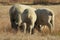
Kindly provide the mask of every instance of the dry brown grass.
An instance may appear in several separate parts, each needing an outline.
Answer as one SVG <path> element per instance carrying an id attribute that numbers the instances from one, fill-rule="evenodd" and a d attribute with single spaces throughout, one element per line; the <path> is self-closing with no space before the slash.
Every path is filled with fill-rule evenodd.
<path id="1" fill-rule="evenodd" d="M 10 27 L 9 10 L 11 6 L 2 6 L 2 5 L 0 6 L 0 40 L 60 40 L 60 5 L 54 5 L 54 6 L 53 5 L 50 5 L 50 6 L 45 6 L 45 5 L 29 5 L 35 8 L 42 8 L 43 7 L 49 8 L 52 9 L 54 12 L 55 13 L 55 27 L 54 27 L 54 32 L 50 34 L 49 35 L 47 31 L 48 29 L 46 30 L 45 29 L 43 30 L 44 32 L 42 32 L 40 33 L 40 32 L 38 32 L 35 30 L 35 33 L 33 35 L 29 35 L 29 33 L 25 34 L 23 32 L 20 31 L 17 31 L 17 33 L 11 29 L 11 26 Z M 44 32 L 47 34 L 44 34 Z M 45 31 L 44 30 L 45 30 Z"/>

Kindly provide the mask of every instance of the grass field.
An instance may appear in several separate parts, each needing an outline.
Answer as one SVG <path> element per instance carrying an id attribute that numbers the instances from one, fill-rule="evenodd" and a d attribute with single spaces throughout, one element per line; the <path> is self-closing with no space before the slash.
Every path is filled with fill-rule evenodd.
<path id="1" fill-rule="evenodd" d="M 11 29 L 11 25 L 10 26 L 9 9 L 10 9 L 11 5 L 6 5 L 6 6 L 0 5 L 0 40 L 60 40 L 60 5 L 28 5 L 34 7 L 34 8 L 48 8 L 54 11 L 54 14 L 55 14 L 55 27 L 54 27 L 54 32 L 50 34 L 48 34 L 47 30 L 45 30 L 47 32 L 46 34 L 43 33 L 42 32 L 41 33 L 36 30 L 35 30 L 35 33 L 33 35 L 29 35 L 29 33 L 25 34 L 23 32 L 17 31 L 17 33 L 15 31 L 12 31 L 12 29 Z M 44 30 L 43 31 L 44 31 Z"/>

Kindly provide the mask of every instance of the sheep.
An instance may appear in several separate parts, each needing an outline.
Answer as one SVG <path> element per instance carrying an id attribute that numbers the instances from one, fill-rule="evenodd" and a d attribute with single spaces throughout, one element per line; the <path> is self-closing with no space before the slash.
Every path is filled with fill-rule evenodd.
<path id="1" fill-rule="evenodd" d="M 18 11 L 15 6 L 12 6 L 9 11 L 10 21 L 11 23 L 11 27 L 16 30 L 17 30 L 19 19 L 19 18 L 18 14 L 19 16 Z"/>
<path id="2" fill-rule="evenodd" d="M 39 26 L 37 27 L 40 28 L 43 26 L 47 25 L 51 33 L 52 29 L 53 26 L 54 28 L 54 12 L 51 10 L 47 8 L 39 8 L 41 9 L 36 9 L 35 14 L 36 12 L 37 18 L 37 19 L 35 23 L 35 26 Z M 40 31 L 41 31 L 41 30 L 40 29 Z"/>
<path id="3" fill-rule="evenodd" d="M 22 15 L 21 16 L 22 20 L 22 24 L 23 22 L 25 26 L 25 31 L 23 32 L 25 32 L 27 27 L 29 26 L 30 28 L 30 33 L 31 35 L 34 27 L 35 22 L 37 18 L 35 12 L 32 8 L 28 8 L 30 9 L 25 9 Z"/>

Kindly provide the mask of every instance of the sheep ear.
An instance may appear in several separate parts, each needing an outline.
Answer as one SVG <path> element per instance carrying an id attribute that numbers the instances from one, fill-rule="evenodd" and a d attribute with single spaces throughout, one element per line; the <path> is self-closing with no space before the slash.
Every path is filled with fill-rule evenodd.
<path id="1" fill-rule="evenodd" d="M 28 13 L 28 9 L 25 9 L 23 13 Z"/>
<path id="2" fill-rule="evenodd" d="M 52 11 L 51 13 L 50 10 L 48 15 L 52 16 Z"/>
<path id="3" fill-rule="evenodd" d="M 35 13 L 37 13 L 37 10 L 35 10 Z"/>
<path id="4" fill-rule="evenodd" d="M 35 13 L 37 13 L 41 10 L 39 9 L 37 9 L 36 8 Z"/>

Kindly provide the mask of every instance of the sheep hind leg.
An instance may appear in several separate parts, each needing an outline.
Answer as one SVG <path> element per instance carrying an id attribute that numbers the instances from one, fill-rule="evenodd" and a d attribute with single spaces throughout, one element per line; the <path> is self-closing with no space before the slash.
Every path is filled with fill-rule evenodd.
<path id="1" fill-rule="evenodd" d="M 27 27 L 26 23 L 23 23 L 24 28 L 24 32 L 26 35 L 26 31 Z"/>
<path id="2" fill-rule="evenodd" d="M 37 25 L 38 32 L 41 32 L 41 26 L 43 25 Z"/>
<path id="3" fill-rule="evenodd" d="M 30 36 L 33 32 L 34 24 L 33 24 L 31 25 L 30 26 Z"/>
<path id="4" fill-rule="evenodd" d="M 47 25 L 50 31 L 51 34 L 52 30 L 50 29 L 52 29 L 52 25 L 53 24 L 49 23 Z"/>

